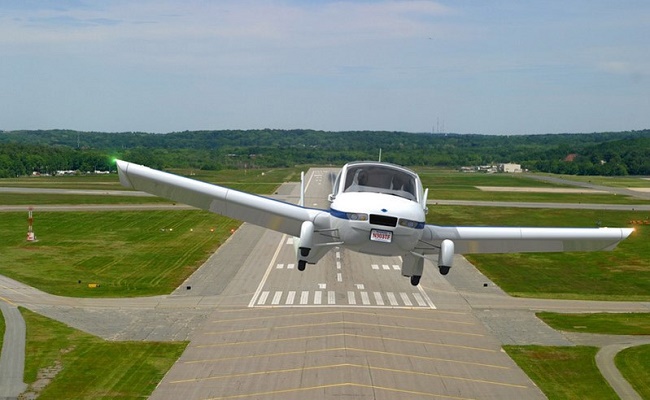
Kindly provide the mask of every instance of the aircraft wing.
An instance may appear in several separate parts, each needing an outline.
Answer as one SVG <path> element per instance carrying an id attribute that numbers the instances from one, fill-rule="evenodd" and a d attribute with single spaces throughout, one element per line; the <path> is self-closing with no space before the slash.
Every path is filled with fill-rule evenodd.
<path id="1" fill-rule="evenodd" d="M 292 204 L 207 183 L 152 169 L 138 164 L 117 160 L 118 173 L 120 181 L 123 186 L 146 192 L 215 213 L 295 236 L 300 236 L 302 222 L 311 221 L 318 225 L 329 224 L 329 215 L 326 211 L 307 208 Z M 321 216 L 321 224 L 316 223 L 319 216 Z"/>
<path id="2" fill-rule="evenodd" d="M 415 249 L 424 253 L 437 253 L 439 244 L 443 240 L 448 239 L 453 241 L 456 254 L 487 253 L 549 252 L 613 250 L 619 242 L 628 237 L 635 230 L 631 228 L 549 228 L 527 227 L 462 227 L 426 225 L 422 238 L 422 243 Z"/>

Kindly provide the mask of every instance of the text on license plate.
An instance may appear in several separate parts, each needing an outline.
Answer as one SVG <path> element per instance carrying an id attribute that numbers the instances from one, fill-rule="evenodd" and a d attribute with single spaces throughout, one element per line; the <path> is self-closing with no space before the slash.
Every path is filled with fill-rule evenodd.
<path id="1" fill-rule="evenodd" d="M 373 241 L 383 242 L 390 243 L 392 240 L 392 232 L 390 231 L 378 230 L 373 230 L 375 229 L 371 230 L 370 240 Z"/>

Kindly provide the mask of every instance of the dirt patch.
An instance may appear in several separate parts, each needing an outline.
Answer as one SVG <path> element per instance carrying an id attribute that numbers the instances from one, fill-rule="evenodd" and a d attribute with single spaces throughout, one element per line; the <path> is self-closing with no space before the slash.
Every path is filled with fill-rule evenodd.
<path id="1" fill-rule="evenodd" d="M 62 363 L 58 360 L 56 360 L 53 366 L 43 368 L 38 371 L 36 381 L 29 385 L 26 391 L 20 395 L 19 394 L 18 400 L 33 400 L 37 399 L 41 392 L 56 376 L 63 368 Z M 61 350 L 61 354 L 67 353 L 75 349 L 73 348 Z"/>

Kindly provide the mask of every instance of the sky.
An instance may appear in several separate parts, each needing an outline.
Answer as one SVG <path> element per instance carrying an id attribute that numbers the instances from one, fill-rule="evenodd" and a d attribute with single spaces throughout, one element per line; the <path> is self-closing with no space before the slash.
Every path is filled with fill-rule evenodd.
<path id="1" fill-rule="evenodd" d="M 364 130 L 498 134 L 578 133 L 650 129 L 650 1 L 573 0 L 375 1 L 224 0 L 220 1 L 171 0 L 57 1 L 2 0 L 0 4 L 0 130 L 65 129 L 112 132 L 137 131 L 160 133 L 189 130 L 254 129 L 309 129 L 335 131 Z"/>

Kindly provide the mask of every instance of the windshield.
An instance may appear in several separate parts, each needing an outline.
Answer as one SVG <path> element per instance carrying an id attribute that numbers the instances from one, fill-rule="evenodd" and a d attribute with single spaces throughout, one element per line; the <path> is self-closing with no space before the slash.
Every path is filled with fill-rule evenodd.
<path id="1" fill-rule="evenodd" d="M 344 192 L 376 192 L 396 195 L 414 201 L 416 200 L 416 189 L 415 178 L 410 174 L 401 170 L 383 165 L 361 165 L 349 167 L 347 171 Z"/>

